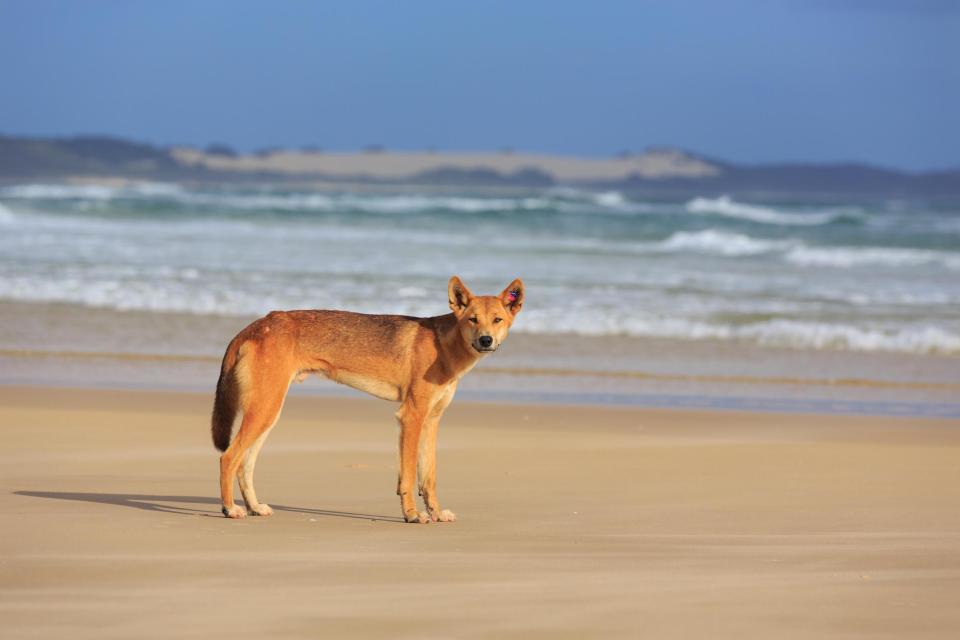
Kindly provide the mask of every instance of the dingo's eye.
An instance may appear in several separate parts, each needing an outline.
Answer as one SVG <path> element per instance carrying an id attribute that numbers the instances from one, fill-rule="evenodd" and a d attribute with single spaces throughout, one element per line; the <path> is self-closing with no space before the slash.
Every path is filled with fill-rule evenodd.
<path id="1" fill-rule="evenodd" d="M 502 318 L 496 317 L 493 319 L 493 323 L 498 323 L 502 322 Z"/>
<path id="2" fill-rule="evenodd" d="M 474 317 L 469 318 L 469 321 L 475 324 L 479 323 L 477 317 L 474 316 Z"/>

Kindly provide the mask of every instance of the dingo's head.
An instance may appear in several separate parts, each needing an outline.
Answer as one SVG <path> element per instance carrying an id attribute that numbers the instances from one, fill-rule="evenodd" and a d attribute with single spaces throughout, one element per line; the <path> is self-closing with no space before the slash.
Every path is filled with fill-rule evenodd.
<path id="1" fill-rule="evenodd" d="M 466 343 L 477 352 L 483 354 L 495 351 L 506 338 L 509 329 L 515 317 L 521 309 L 524 301 L 524 285 L 520 279 L 515 279 L 497 296 L 474 296 L 457 276 L 453 276 L 448 283 L 449 304 L 457 320 L 460 333 Z"/>

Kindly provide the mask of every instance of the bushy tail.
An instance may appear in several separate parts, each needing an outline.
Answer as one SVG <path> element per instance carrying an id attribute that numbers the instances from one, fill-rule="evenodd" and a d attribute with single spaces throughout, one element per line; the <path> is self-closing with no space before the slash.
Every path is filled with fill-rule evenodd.
<path id="1" fill-rule="evenodd" d="M 224 452 L 230 444 L 233 424 L 240 404 L 239 389 L 236 376 L 236 368 L 239 350 L 239 340 L 235 339 L 230 344 L 225 352 L 217 385 L 211 420 L 211 429 L 213 442 L 216 448 Z"/>

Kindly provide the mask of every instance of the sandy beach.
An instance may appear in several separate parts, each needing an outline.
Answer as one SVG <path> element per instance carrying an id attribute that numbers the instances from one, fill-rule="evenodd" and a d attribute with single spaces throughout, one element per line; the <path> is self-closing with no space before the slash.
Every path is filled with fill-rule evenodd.
<path id="1" fill-rule="evenodd" d="M 0 390 L 0 600 L 6 637 L 313 637 L 343 633 L 358 637 L 476 637 L 953 638 L 960 626 L 956 601 L 960 593 L 960 428 L 958 420 L 493 404 L 453 403 L 440 437 L 440 496 L 460 518 L 453 524 L 401 524 L 394 488 L 396 456 L 392 404 L 371 400 L 292 396 L 258 464 L 258 491 L 277 513 L 272 517 L 229 521 L 219 515 L 215 452 L 208 440 L 209 394 L 3 386 Z"/>

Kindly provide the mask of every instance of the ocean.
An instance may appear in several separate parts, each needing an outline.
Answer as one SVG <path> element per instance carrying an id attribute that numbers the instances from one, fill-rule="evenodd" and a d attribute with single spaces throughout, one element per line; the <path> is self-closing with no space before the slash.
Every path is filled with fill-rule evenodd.
<path id="1" fill-rule="evenodd" d="M 274 309 L 339 308 L 369 312 L 432 315 L 446 312 L 446 280 L 458 273 L 476 293 L 495 293 L 519 275 L 528 286 L 528 302 L 515 330 L 520 333 L 725 341 L 797 349 L 894 352 L 954 356 L 960 354 L 960 207 L 903 201 L 778 201 L 709 196 L 664 200 L 563 188 L 508 193 L 348 190 L 319 192 L 281 188 L 193 188 L 170 184 L 120 186 L 26 184 L 0 187 L 0 301 L 80 305 L 108 310 L 251 316 Z"/>

